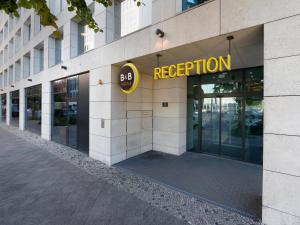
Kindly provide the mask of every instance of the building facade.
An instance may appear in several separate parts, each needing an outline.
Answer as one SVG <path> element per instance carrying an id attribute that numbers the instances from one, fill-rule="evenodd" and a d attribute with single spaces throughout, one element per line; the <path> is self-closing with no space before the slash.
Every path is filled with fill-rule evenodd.
<path id="1" fill-rule="evenodd" d="M 148 0 L 138 9 L 131 0 L 115 1 L 113 6 L 106 8 L 87 0 L 95 19 L 104 32 L 96 34 L 73 14 L 68 11 L 64 0 L 49 1 L 50 10 L 57 16 L 59 29 L 62 35 L 55 37 L 51 28 L 41 26 L 39 18 L 32 10 L 20 10 L 21 18 L 14 18 L 2 13 L 0 17 L 0 67 L 1 123 L 41 135 L 42 138 L 60 143 L 87 153 L 90 157 L 111 165 L 150 150 L 154 150 L 179 156 L 187 151 L 210 154 L 256 164 L 263 166 L 263 223 L 270 225 L 283 224 L 300 224 L 300 142 L 300 84 L 300 24 L 300 1 L 296 0 Z M 140 81 L 134 92 L 127 94 L 120 89 L 120 73 L 122 66 L 130 61 L 139 71 Z M 228 68 L 221 68 L 221 63 L 227 64 Z M 230 69 L 227 63 L 230 57 Z M 220 56 L 224 61 L 217 61 Z M 155 75 L 155 69 L 160 72 Z"/>

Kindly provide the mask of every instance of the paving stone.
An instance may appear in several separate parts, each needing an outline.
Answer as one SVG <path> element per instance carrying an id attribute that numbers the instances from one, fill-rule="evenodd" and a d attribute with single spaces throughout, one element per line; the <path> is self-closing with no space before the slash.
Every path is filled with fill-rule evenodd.
<path id="1" fill-rule="evenodd" d="M 44 165 L 52 172 L 47 173 L 45 169 L 37 170 L 36 174 L 29 175 L 34 184 L 37 189 L 35 198 L 39 199 L 43 193 L 39 191 L 47 181 L 44 174 L 50 179 L 54 179 L 50 186 L 60 185 L 62 193 L 65 186 L 70 187 L 70 192 L 66 191 L 59 196 L 63 197 L 67 192 L 71 197 L 68 198 L 72 200 L 72 194 L 77 187 L 83 193 L 87 192 L 91 186 L 85 186 L 85 182 L 100 182 L 99 192 L 94 207 L 90 209 L 90 213 L 86 220 L 86 224 L 95 224 L 97 217 L 103 219 L 97 224 L 185 224 L 187 220 L 188 224 L 211 225 L 218 223 L 224 225 L 235 225 L 240 224 L 247 225 L 252 224 L 256 225 L 261 224 L 261 221 L 218 206 L 200 199 L 195 198 L 148 179 L 129 172 L 116 167 L 109 167 L 102 163 L 88 157 L 84 154 L 71 148 L 52 142 L 47 141 L 34 134 L 24 131 L 20 131 L 14 128 L 8 128 L 4 126 L 0 130 L 0 160 L 2 160 L 2 155 L 6 158 L 4 163 L 0 162 L 0 168 L 10 168 L 14 166 L 14 161 L 16 156 L 17 161 L 24 160 L 31 160 L 37 165 L 24 165 L 27 170 L 33 170 Z M 71 206 L 64 205 L 63 215 L 76 214 L 78 202 L 83 201 L 82 197 L 74 198 L 75 205 Z M 50 190 L 49 196 L 50 200 L 57 204 L 63 204 L 64 201 L 55 201 L 55 197 L 50 194 L 55 192 Z M 111 203 L 113 198 L 117 202 L 122 200 L 121 209 Z M 29 210 L 34 220 L 41 219 L 39 215 Z M 125 218 L 124 223 L 119 223 L 115 218 Z M 13 176 L 17 176 L 20 170 L 12 168 L 14 172 Z M 5 225 L 16 224 L 33 224 L 31 223 L 12 223 L 11 221 Z M 51 153 L 54 155 L 47 154 L 40 156 L 39 152 L 46 152 Z M 0 205 L 0 225 L 3 212 Z M 17 139 L 18 144 L 10 144 Z M 116 207 L 117 215 L 111 207 Z M 9 151 L 17 151 L 13 154 L 8 154 Z M 20 178 L 21 181 L 25 182 L 27 178 Z M 103 207 L 106 204 L 111 204 L 108 208 Z M 55 220 L 63 219 L 57 215 Z M 51 224 L 46 219 L 44 224 Z M 179 216 L 177 209 L 181 209 Z M 167 204 L 168 211 L 164 210 Z M 13 180 L 18 183 L 18 178 Z M 105 192 L 101 194 L 101 190 L 105 190 Z M 140 214 L 136 215 L 136 209 Z M 132 220 L 132 217 L 136 217 L 136 220 Z M 226 218 L 234 218 L 232 221 Z M 85 175 L 86 171 L 90 176 Z M 64 177 L 69 174 L 69 178 Z M 10 178 L 6 178 L 10 183 Z M 52 178 L 55 174 L 56 179 Z M 26 144 L 30 146 L 25 148 Z M 123 209 L 125 211 L 118 213 Z M 129 205 L 125 205 L 127 201 Z M 53 212 L 48 208 L 49 212 Z M 144 217 L 140 217 L 141 213 Z"/>

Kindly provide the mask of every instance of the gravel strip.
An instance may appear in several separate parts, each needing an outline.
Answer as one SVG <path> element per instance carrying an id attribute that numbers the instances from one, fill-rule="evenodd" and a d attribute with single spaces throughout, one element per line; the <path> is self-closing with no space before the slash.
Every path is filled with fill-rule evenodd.
<path id="1" fill-rule="evenodd" d="M 209 225 L 257 225 L 261 224 L 261 221 L 250 218 L 233 211 L 217 206 L 213 204 L 177 191 L 146 178 L 115 167 L 109 167 L 99 161 L 90 158 L 86 155 L 69 147 L 45 140 L 39 136 L 26 131 L 21 131 L 16 128 L 1 126 L 6 130 L 45 150 L 70 163 L 84 170 L 90 174 L 102 179 L 115 186 L 123 190 L 132 194 L 138 198 L 149 203 L 154 206 L 168 212 L 176 217 L 184 220 L 190 224 Z"/>

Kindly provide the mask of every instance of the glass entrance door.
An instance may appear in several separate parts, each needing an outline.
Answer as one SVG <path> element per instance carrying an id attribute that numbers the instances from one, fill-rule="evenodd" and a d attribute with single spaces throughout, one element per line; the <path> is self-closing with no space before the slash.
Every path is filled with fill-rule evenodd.
<path id="1" fill-rule="evenodd" d="M 201 123 L 202 121 L 201 137 L 202 147 L 201 145 L 202 152 L 219 155 L 220 154 L 232 158 L 239 159 L 241 158 L 242 142 L 242 129 L 241 131 L 242 123 L 242 102 L 240 98 L 226 97 L 216 97 L 212 98 L 203 98 L 202 112 L 202 116 Z"/>
<path id="2" fill-rule="evenodd" d="M 223 97 L 219 99 L 221 103 L 220 112 L 221 110 L 220 117 L 220 145 L 221 155 L 236 159 L 242 159 L 242 116 L 242 99 L 238 97 Z"/>
<path id="3" fill-rule="evenodd" d="M 203 76 L 191 76 L 188 79 L 187 104 L 187 151 L 206 153 L 258 164 L 262 164 L 263 144 L 263 72 L 262 67 L 231 71 L 227 73 L 215 74 L 210 74 Z"/>
<path id="4" fill-rule="evenodd" d="M 214 98 L 203 98 L 203 100 L 201 100 L 202 104 L 202 130 L 199 132 L 201 133 L 202 145 L 201 147 L 203 152 L 214 154 L 219 154 L 220 152 L 220 148 L 219 144 L 220 140 L 220 108 L 221 110 L 220 98 L 216 97 Z"/>

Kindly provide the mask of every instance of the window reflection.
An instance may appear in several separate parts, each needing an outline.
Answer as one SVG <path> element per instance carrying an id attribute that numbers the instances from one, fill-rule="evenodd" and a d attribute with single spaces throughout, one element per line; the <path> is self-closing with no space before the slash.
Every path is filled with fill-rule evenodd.
<path id="1" fill-rule="evenodd" d="M 41 134 L 41 85 L 37 85 L 37 86 L 26 88 L 26 129 L 34 133 Z"/>
<path id="2" fill-rule="evenodd" d="M 245 155 L 245 160 L 251 162 L 260 164 L 262 163 L 263 143 L 263 101 L 261 97 L 252 97 L 246 99 L 245 120 L 245 129 L 246 135 L 245 146 L 246 150 Z"/>
<path id="3" fill-rule="evenodd" d="M 2 94 L 1 97 L 1 112 L 2 118 L 1 118 L 3 123 L 7 122 L 6 121 L 6 106 L 7 108 L 6 99 L 6 94 Z"/>
<path id="4" fill-rule="evenodd" d="M 183 10 L 185 10 L 193 7 L 200 4 L 204 3 L 205 2 L 209 0 L 183 0 L 182 2 L 182 6 Z"/>
<path id="5" fill-rule="evenodd" d="M 77 149 L 78 144 L 77 133 L 77 113 L 78 91 L 78 76 L 74 76 L 69 78 L 58 80 L 53 82 L 53 118 L 52 139 L 57 142 Z"/>
<path id="6" fill-rule="evenodd" d="M 256 67 L 258 68 L 243 69 L 222 73 L 198 75 L 188 77 L 187 132 L 187 150 L 192 151 L 224 156 L 240 160 L 258 164 L 262 164 L 263 142 L 263 67 Z"/>
<path id="7" fill-rule="evenodd" d="M 15 91 L 11 93 L 11 125 L 14 126 L 18 127 L 19 125 L 19 91 Z"/>

